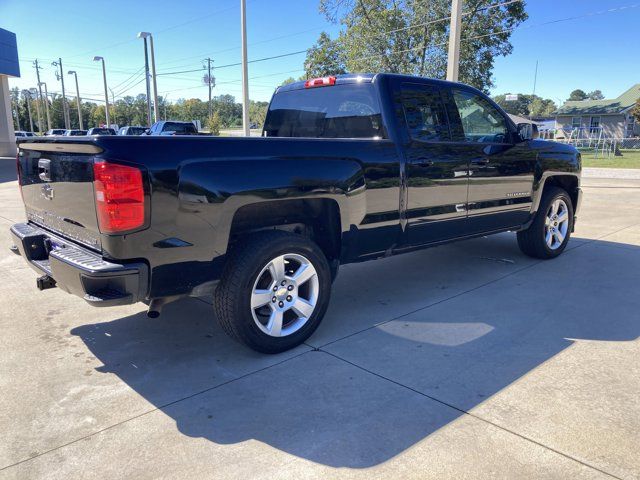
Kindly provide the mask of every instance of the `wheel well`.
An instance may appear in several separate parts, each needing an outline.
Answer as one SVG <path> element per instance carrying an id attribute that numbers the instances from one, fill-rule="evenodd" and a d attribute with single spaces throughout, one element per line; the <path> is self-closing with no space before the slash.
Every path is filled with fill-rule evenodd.
<path id="1" fill-rule="evenodd" d="M 550 186 L 555 186 L 564 189 L 568 194 L 571 199 L 572 203 L 573 210 L 575 211 L 578 199 L 578 177 L 571 175 L 558 175 L 547 178 L 544 185 L 544 189 L 546 189 Z"/>
<path id="2" fill-rule="evenodd" d="M 335 200 L 327 199 L 302 199 L 296 200 L 269 201 L 247 205 L 242 207 L 235 213 L 231 227 L 229 243 L 230 247 L 237 243 L 244 235 L 258 231 L 274 229 L 288 231 L 306 236 L 315 242 L 321 249 L 329 261 L 340 258 L 341 240 L 341 228 L 339 207 Z"/>

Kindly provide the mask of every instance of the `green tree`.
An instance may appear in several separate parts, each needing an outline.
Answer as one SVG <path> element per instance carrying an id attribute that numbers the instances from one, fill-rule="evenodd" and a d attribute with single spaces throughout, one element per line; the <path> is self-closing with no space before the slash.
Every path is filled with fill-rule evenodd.
<path id="1" fill-rule="evenodd" d="M 449 28 L 450 0 L 435 0 L 427 2 L 423 0 L 320 0 L 320 10 L 328 20 L 342 25 L 342 31 L 333 42 L 326 34 L 322 34 L 318 41 L 308 53 L 306 64 L 323 73 L 330 72 L 333 65 L 343 65 L 346 71 L 398 72 L 444 79 L 446 71 L 447 49 Z M 524 9 L 524 2 L 516 2 L 489 7 L 496 4 L 491 0 L 466 0 L 465 5 L 465 14 L 462 19 L 462 31 L 460 65 L 460 80 L 486 91 L 493 85 L 492 78 L 494 58 L 511 54 L 512 46 L 509 40 L 513 29 L 528 17 Z M 332 60 L 327 65 L 320 62 L 325 58 Z"/>
<path id="2" fill-rule="evenodd" d="M 585 100 L 589 97 L 588 96 L 584 91 L 580 89 L 577 89 L 571 92 L 568 100 L 571 101 L 581 101 Z"/>
<path id="3" fill-rule="evenodd" d="M 250 101 L 249 108 L 249 119 L 251 123 L 255 123 L 259 128 L 263 127 L 268 107 L 268 102 L 262 102 Z"/>
<path id="4" fill-rule="evenodd" d="M 218 111 L 214 111 L 212 115 L 207 119 L 207 127 L 211 135 L 218 136 L 220 133 L 221 126 L 221 122 L 220 115 Z"/>
<path id="5" fill-rule="evenodd" d="M 506 95 L 503 94 L 493 97 L 494 101 L 503 108 L 506 112 L 514 115 L 542 117 L 550 116 L 558 109 L 554 101 L 550 99 L 544 99 L 536 95 L 522 94 L 518 94 L 518 99 L 507 101 L 506 99 Z"/>
<path id="6" fill-rule="evenodd" d="M 600 100 L 604 99 L 604 95 L 602 94 L 601 90 L 595 90 L 593 91 L 588 93 L 587 95 L 588 99 L 593 100 Z"/>
<path id="7" fill-rule="evenodd" d="M 549 99 L 544 99 L 535 95 L 530 104 L 529 111 L 529 115 L 535 117 L 547 117 L 552 116 L 557 109 L 557 106 L 553 100 Z"/>
<path id="8" fill-rule="evenodd" d="M 305 63 L 305 73 L 307 78 L 313 78 L 346 73 L 345 58 L 343 46 L 341 42 L 332 40 L 326 32 L 322 32 L 317 42 L 307 51 L 307 55 Z"/>
<path id="9" fill-rule="evenodd" d="M 281 86 L 287 85 L 293 83 L 297 81 L 295 78 L 291 77 L 290 77 L 286 79 L 281 83 Z"/>

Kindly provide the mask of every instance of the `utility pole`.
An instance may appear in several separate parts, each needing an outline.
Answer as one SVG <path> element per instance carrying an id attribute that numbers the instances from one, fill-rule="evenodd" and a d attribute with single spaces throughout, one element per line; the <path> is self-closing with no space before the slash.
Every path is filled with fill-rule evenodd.
<path id="1" fill-rule="evenodd" d="M 538 65 L 538 60 L 536 60 L 536 63 L 534 77 L 533 90 L 532 95 L 535 96 L 536 89 L 537 83 Z"/>
<path id="2" fill-rule="evenodd" d="M 42 98 L 42 90 L 40 84 L 40 77 L 39 72 L 42 67 L 39 66 L 37 58 L 33 64 L 36 70 L 37 81 L 38 85 L 38 90 L 36 90 L 39 94 L 36 99 L 36 103 L 38 120 L 38 131 L 41 131 L 42 125 L 42 121 L 40 107 L 39 103 Z"/>
<path id="3" fill-rule="evenodd" d="M 213 113 L 212 110 L 212 89 L 215 85 L 215 78 L 212 77 L 211 72 L 211 68 L 212 58 L 206 58 L 207 66 L 206 84 L 208 85 L 208 116 L 210 119 Z"/>
<path id="4" fill-rule="evenodd" d="M 30 130 L 32 133 L 34 132 L 33 119 L 32 119 L 30 103 L 31 99 L 31 93 L 27 90 L 23 90 L 22 93 L 26 100 L 27 106 L 28 115 L 30 126 Z"/>
<path id="5" fill-rule="evenodd" d="M 48 130 L 52 129 L 51 124 L 49 107 L 48 98 L 48 93 L 47 86 L 46 82 L 41 82 L 40 81 L 39 86 L 44 85 L 45 94 L 44 97 L 45 108 L 47 121 L 47 128 Z"/>
<path id="6" fill-rule="evenodd" d="M 247 42 L 246 25 L 246 0 L 241 0 L 241 26 L 242 48 L 242 82 L 243 104 L 243 128 L 245 136 L 250 136 L 249 121 L 249 103 L 248 80 Z"/>
<path id="7" fill-rule="evenodd" d="M 449 81 L 457 82 L 459 75 L 459 64 L 460 46 L 461 28 L 462 6 L 463 0 L 452 0 L 449 39 L 447 71 L 446 79 Z"/>
<path id="8" fill-rule="evenodd" d="M 38 132 L 41 132 L 42 126 L 40 122 L 42 122 L 42 119 L 40 105 L 39 101 L 36 101 L 36 106 L 38 121 Z M 32 95 L 36 95 L 36 99 L 37 98 L 38 90 L 35 88 L 31 88 L 33 89 L 29 89 L 29 90 Z"/>
<path id="9" fill-rule="evenodd" d="M 81 101 L 78 83 L 77 71 L 68 71 L 69 76 L 70 75 L 74 75 L 75 79 L 76 91 L 77 108 L 79 124 L 79 129 L 83 131 L 83 123 L 81 107 Z"/>
<path id="10" fill-rule="evenodd" d="M 108 89 L 106 75 L 106 68 L 104 58 L 100 56 L 94 56 L 93 61 L 101 61 L 102 65 L 103 75 L 104 88 L 105 102 L 105 106 L 106 128 L 110 128 L 109 106 L 108 103 Z"/>
<path id="11" fill-rule="evenodd" d="M 67 102 L 66 97 L 64 81 L 63 67 L 61 58 L 60 57 L 56 63 L 56 61 L 52 62 L 51 66 L 59 67 L 59 73 L 56 68 L 56 76 L 57 80 L 61 81 L 62 92 L 63 102 L 63 114 L 65 125 L 65 129 L 70 129 L 70 121 Z"/>

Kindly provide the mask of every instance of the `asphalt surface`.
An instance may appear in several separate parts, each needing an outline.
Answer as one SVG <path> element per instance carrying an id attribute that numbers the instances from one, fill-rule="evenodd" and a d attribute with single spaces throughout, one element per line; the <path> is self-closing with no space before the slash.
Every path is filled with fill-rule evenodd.
<path id="1" fill-rule="evenodd" d="M 583 207 L 576 232 L 565 254 L 553 261 L 536 261 L 520 254 L 513 234 L 503 234 L 341 268 L 326 319 L 306 345 L 277 356 L 259 355 L 229 340 L 218 327 L 207 299 L 183 300 L 167 306 L 160 319 L 147 319 L 143 305 L 97 310 L 57 289 L 36 291 L 35 273 L 10 251 L 9 226 L 24 217 L 14 173 L 14 159 L 0 160 L 0 472 L 0 479 L 215 478 L 640 478 L 640 463 L 640 179 L 586 177 Z"/>

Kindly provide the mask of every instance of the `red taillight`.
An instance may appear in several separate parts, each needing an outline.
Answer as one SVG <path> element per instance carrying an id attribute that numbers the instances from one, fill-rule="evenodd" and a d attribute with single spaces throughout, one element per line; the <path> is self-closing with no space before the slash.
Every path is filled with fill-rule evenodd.
<path id="1" fill-rule="evenodd" d="M 144 191 L 141 171 L 136 168 L 102 161 L 94 163 L 94 187 L 99 228 L 102 233 L 116 233 L 131 230 L 141 226 L 145 223 Z"/>
<path id="2" fill-rule="evenodd" d="M 309 88 L 327 86 L 331 86 L 335 85 L 336 81 L 336 76 L 329 76 L 320 78 L 310 79 L 305 82 L 305 88 Z"/>

